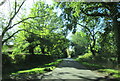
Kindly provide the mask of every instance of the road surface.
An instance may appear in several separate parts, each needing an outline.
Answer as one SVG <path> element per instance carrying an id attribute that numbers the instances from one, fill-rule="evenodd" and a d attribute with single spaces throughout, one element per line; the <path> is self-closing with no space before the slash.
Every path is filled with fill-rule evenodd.
<path id="1" fill-rule="evenodd" d="M 79 63 L 70 58 L 65 58 L 67 59 L 63 59 L 63 60 L 59 65 L 57 68 L 50 72 L 44 74 L 42 77 L 42 81 L 48 81 L 46 80 L 51 81 L 99 81 L 96 79 L 101 78 L 105 76 L 96 72 L 94 72 L 88 69 Z M 103 80 L 98 80 L 101 81 L 105 81 Z M 37 78 L 41 78 L 41 76 L 39 77 Z"/>

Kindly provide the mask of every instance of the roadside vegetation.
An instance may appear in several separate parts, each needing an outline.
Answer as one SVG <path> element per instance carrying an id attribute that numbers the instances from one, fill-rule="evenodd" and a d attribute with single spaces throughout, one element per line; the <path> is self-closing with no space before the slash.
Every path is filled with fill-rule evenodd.
<path id="1" fill-rule="evenodd" d="M 84 55 L 80 56 L 75 59 L 75 61 L 77 61 L 87 67 L 88 69 L 102 73 L 104 73 L 106 75 L 110 76 L 112 78 L 119 78 L 120 80 L 120 72 L 117 68 L 113 67 L 112 66 L 114 65 L 109 65 L 110 64 L 105 63 L 105 60 L 102 64 L 99 60 L 100 59 L 95 59 L 93 58 L 91 53 L 87 53 Z M 108 68 L 108 65 L 110 66 Z"/>
<path id="2" fill-rule="evenodd" d="M 12 73 L 10 74 L 10 78 L 16 80 L 25 79 L 26 80 L 37 79 L 38 75 L 39 77 L 43 75 L 44 73 L 49 72 L 55 69 L 62 60 L 63 59 L 58 59 L 60 60 L 56 60 L 53 62 L 49 63 L 42 66 L 38 66 L 37 68 L 34 68 L 26 70 L 21 70 L 14 73 Z"/>
<path id="3" fill-rule="evenodd" d="M 33 0 L 33 4 L 29 4 L 28 0 L 4 0 L 0 5 L 3 9 L 0 10 L 0 31 L 1 33 L 0 38 L 2 38 L 2 43 L 0 49 L 2 48 L 2 74 L 3 80 L 12 78 L 17 80 L 22 75 L 24 76 L 21 78 L 26 78 L 30 79 L 33 75 L 37 75 L 34 78 L 46 72 L 53 70 L 56 66 L 62 60 L 57 60 L 60 59 L 69 57 L 74 58 L 81 63 L 92 70 L 97 70 L 101 72 L 105 72 L 112 75 L 112 77 L 119 77 L 120 75 L 119 71 L 120 69 L 120 32 L 120 26 L 119 9 L 120 7 L 118 2 L 109 3 L 109 2 L 88 3 L 88 2 L 82 3 L 84 2 L 56 2 L 53 0 L 53 3 L 50 5 L 43 1 L 39 0 Z M 6 13 L 3 6 L 9 7 Z M 30 8 L 26 8 L 27 3 Z"/>

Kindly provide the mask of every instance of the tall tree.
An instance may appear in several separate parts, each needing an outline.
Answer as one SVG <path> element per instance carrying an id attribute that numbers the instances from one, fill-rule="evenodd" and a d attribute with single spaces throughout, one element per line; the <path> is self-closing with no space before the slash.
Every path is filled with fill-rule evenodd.
<path id="1" fill-rule="evenodd" d="M 62 9 L 62 10 L 66 11 L 67 8 L 71 8 L 72 9 L 68 12 L 72 12 L 73 16 L 75 16 L 79 18 L 82 18 L 83 16 L 90 17 L 88 16 L 95 17 L 102 17 L 106 18 L 106 21 L 109 22 L 108 20 L 112 20 L 113 25 L 111 26 L 113 26 L 113 30 L 115 35 L 117 50 L 116 52 L 118 56 L 118 60 L 120 64 L 120 57 L 119 59 L 120 55 L 120 49 L 119 51 L 120 46 L 120 42 L 119 40 L 120 38 L 120 33 L 119 35 L 120 29 L 120 25 L 119 23 L 120 21 L 116 20 L 119 18 L 119 9 L 118 11 L 119 7 L 119 3 L 117 2 L 110 3 L 110 2 L 94 3 L 84 3 L 80 2 L 76 3 L 78 2 L 69 3 L 61 2 L 63 3 L 58 3 L 59 5 Z"/>
<path id="2" fill-rule="evenodd" d="M 28 49 L 29 53 L 34 54 L 34 50 L 39 44 L 40 49 L 42 54 L 45 54 L 47 52 L 53 53 L 57 52 L 59 53 L 62 51 L 59 49 L 63 49 L 64 45 L 65 47 L 67 42 L 66 40 L 62 33 L 62 25 L 61 25 L 62 23 L 61 18 L 58 17 L 54 11 L 53 13 L 53 7 L 46 4 L 40 1 L 38 1 L 33 7 L 32 9 L 31 7 L 31 14 L 28 15 L 33 16 L 38 16 L 40 17 L 36 18 L 23 22 L 21 26 L 18 26 L 23 30 L 25 30 L 19 33 L 21 34 L 18 34 L 18 38 L 15 39 L 17 39 L 16 43 L 19 43 L 15 46 L 18 46 L 19 44 L 19 48 L 20 48 L 24 49 L 20 51 L 27 51 Z"/>

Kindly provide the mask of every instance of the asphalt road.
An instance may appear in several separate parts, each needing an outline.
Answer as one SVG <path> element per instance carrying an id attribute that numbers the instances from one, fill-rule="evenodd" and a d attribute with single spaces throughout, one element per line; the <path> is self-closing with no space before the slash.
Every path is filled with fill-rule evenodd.
<path id="1" fill-rule="evenodd" d="M 42 81 L 48 81 L 46 80 L 51 81 L 98 81 L 98 79 L 101 78 L 102 78 L 105 76 L 96 72 L 94 72 L 88 69 L 79 63 L 70 58 L 65 58 L 67 59 L 63 59 L 63 60 L 59 65 L 57 68 L 50 72 L 44 74 L 42 77 Z M 103 81 L 105 80 L 100 80 L 99 81 Z M 41 77 L 37 77 L 40 78 L 41 78 Z"/>

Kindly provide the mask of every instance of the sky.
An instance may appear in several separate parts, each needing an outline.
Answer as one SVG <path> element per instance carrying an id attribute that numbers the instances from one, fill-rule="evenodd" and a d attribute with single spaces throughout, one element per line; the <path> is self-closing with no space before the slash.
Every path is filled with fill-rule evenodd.
<path id="1" fill-rule="evenodd" d="M 0 7 L 0 12 L 5 13 L 3 14 L 7 14 L 12 11 L 12 7 L 11 9 L 12 5 L 12 3 L 16 0 L 6 0 L 6 2 L 2 5 Z M 24 6 L 29 13 L 30 9 L 32 6 L 36 1 L 40 1 L 40 0 L 26 0 L 23 6 L 23 8 Z M 52 0 L 42 0 L 41 1 L 45 1 L 45 3 L 49 4 L 49 5 L 53 3 Z M 17 0 L 17 2 L 21 1 L 22 0 Z M 1 3 L 3 0 L 0 0 Z"/>

